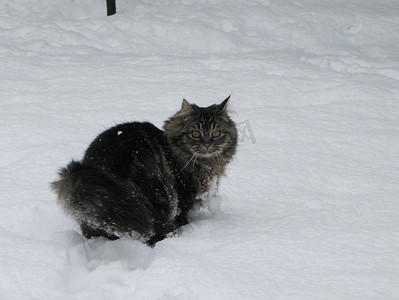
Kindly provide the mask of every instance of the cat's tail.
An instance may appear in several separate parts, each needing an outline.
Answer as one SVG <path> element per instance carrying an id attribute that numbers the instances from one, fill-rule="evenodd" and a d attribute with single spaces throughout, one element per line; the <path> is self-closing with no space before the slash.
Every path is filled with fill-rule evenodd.
<path id="1" fill-rule="evenodd" d="M 98 236 L 104 236 L 111 239 L 115 239 L 124 235 L 133 236 L 138 239 L 143 240 L 152 235 L 151 212 L 142 204 L 142 200 L 134 197 L 126 184 L 119 179 L 114 178 L 108 175 L 102 169 L 82 163 L 78 161 L 71 161 L 65 168 L 61 168 L 59 173 L 60 179 L 52 183 L 51 186 L 58 196 L 58 202 L 68 214 L 75 218 L 81 227 L 83 235 L 87 238 Z"/>
<path id="2" fill-rule="evenodd" d="M 82 165 L 80 162 L 72 161 L 64 168 L 60 168 L 59 173 L 60 179 L 51 183 L 52 190 L 57 193 L 59 204 L 68 212 L 72 212 L 74 206 L 73 203 L 74 201 L 72 197 L 73 191 L 76 187 L 76 175 Z"/>

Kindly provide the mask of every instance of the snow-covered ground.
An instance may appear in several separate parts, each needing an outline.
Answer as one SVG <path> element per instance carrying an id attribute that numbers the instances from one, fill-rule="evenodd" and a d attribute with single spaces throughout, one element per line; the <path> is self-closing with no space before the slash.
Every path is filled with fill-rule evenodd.
<path id="1" fill-rule="evenodd" d="M 0 299 L 179 299 L 399 299 L 399 3 L 395 0 L 314 0 L 292 1 L 262 0 L 116 0 L 118 14 L 105 18 L 105 0 L 0 0 Z M 215 214 L 204 211 L 193 217 L 193 223 L 183 228 L 182 235 L 159 242 L 153 250 L 134 240 L 83 240 L 75 223 L 62 213 L 48 184 L 57 177 L 57 169 L 73 158 L 79 159 L 92 139 L 106 128 L 125 121 L 148 120 L 160 127 L 166 119 L 179 109 L 183 97 L 202 106 L 221 101 L 231 93 L 232 118 L 240 125 L 240 143 L 238 153 L 221 185 L 220 195 L 224 200 Z"/>

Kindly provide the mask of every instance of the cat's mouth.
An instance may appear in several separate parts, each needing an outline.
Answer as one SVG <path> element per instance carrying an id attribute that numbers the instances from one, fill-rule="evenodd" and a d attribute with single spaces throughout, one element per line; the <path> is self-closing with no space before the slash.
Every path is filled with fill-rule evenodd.
<path id="1" fill-rule="evenodd" d="M 207 151 L 204 153 L 199 153 L 199 157 L 205 158 L 209 158 L 217 154 L 216 153 L 216 152 Z"/>
<path id="2" fill-rule="evenodd" d="M 192 148 L 194 156 L 198 157 L 199 158 L 209 158 L 214 157 L 218 155 L 219 149 L 215 147 L 211 146 L 208 145 L 208 146 L 201 147 L 197 146 Z"/>
<path id="3" fill-rule="evenodd" d="M 198 157 L 203 158 L 210 158 L 217 155 L 217 151 L 215 150 L 206 149 L 202 150 L 198 152 L 197 151 Z"/>

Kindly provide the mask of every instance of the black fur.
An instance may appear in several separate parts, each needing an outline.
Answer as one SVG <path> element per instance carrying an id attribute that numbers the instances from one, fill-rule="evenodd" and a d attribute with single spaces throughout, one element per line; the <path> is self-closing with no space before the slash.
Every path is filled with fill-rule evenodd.
<path id="1" fill-rule="evenodd" d="M 222 175 L 225 165 L 235 151 L 236 138 L 231 140 L 231 145 L 224 150 L 230 155 L 224 157 L 222 165 L 219 160 L 216 169 L 216 158 L 199 156 L 198 162 L 193 161 L 193 167 L 187 168 L 187 157 L 191 155 L 179 151 L 187 145 L 177 146 L 184 133 L 178 134 L 174 132 L 173 138 L 178 140 L 177 144 L 170 141 L 171 137 L 165 132 L 148 123 L 135 122 L 118 125 L 103 132 L 91 143 L 81 162 L 73 161 L 60 171 L 60 179 L 52 184 L 53 188 L 58 194 L 59 203 L 77 220 L 84 236 L 88 238 L 102 236 L 112 239 L 116 239 L 122 236 L 130 236 L 152 245 L 188 222 L 187 213 L 198 199 L 198 195 L 206 190 L 212 178 Z M 166 124 L 187 116 L 182 110 L 169 120 Z M 220 127 L 227 126 L 225 122 L 220 122 Z M 193 110 L 190 114 L 199 114 Z M 215 165 L 215 172 L 210 166 Z M 224 111 L 224 118 L 228 118 Z"/>

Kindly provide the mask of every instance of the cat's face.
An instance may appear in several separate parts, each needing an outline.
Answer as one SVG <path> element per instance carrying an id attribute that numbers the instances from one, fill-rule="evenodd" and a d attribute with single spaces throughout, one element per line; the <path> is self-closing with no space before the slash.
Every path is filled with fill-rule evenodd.
<path id="1" fill-rule="evenodd" d="M 230 160 L 235 151 L 237 140 L 237 131 L 234 123 L 227 114 L 226 108 L 229 97 L 220 104 L 202 108 L 194 104 L 190 104 L 184 99 L 181 110 L 174 116 L 165 123 L 164 130 L 172 147 L 178 148 L 180 153 L 184 153 L 192 158 L 199 159 L 219 158 L 227 160 Z"/>

